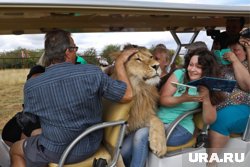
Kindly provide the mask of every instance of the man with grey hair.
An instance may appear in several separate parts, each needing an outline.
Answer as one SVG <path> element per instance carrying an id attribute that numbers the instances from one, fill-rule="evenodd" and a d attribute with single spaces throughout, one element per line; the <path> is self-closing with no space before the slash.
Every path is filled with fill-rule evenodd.
<path id="1" fill-rule="evenodd" d="M 62 30 L 54 30 L 47 33 L 45 37 L 45 50 L 44 57 L 46 68 L 45 72 L 37 77 L 26 82 L 24 89 L 24 103 L 25 107 L 24 111 L 38 116 L 40 120 L 42 132 L 40 135 L 30 137 L 19 141 L 13 144 L 10 150 L 11 162 L 11 167 L 42 167 L 46 166 L 51 162 L 58 163 L 63 152 L 70 143 L 80 134 L 89 127 L 95 124 L 102 122 L 102 97 L 117 102 L 127 102 L 131 100 L 133 96 L 132 89 L 126 73 L 124 65 L 131 55 L 138 51 L 135 49 L 126 50 L 116 59 L 115 69 L 117 72 L 118 80 L 113 80 L 101 71 L 99 67 L 89 64 L 83 64 L 75 65 L 76 53 L 78 49 L 70 33 Z M 67 158 L 66 163 L 74 163 L 82 161 L 86 159 L 96 152 L 102 140 L 103 132 L 101 129 L 85 137 L 73 148 Z"/>

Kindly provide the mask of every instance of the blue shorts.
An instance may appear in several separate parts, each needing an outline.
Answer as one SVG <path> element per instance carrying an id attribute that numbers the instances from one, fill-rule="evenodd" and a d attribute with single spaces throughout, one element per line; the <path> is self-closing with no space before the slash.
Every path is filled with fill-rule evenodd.
<path id="1" fill-rule="evenodd" d="M 46 167 L 50 162 L 57 163 L 59 162 L 61 155 L 61 154 L 53 152 L 52 152 L 48 150 L 40 144 L 39 143 L 39 135 L 35 136 L 33 136 L 26 139 L 25 140 L 23 145 L 24 157 L 24 158 L 26 162 L 26 167 Z M 67 156 L 66 164 L 69 163 L 74 163 L 82 161 L 86 159 L 92 155 L 80 156 L 78 156 L 69 154 L 68 158 Z"/>
<path id="2" fill-rule="evenodd" d="M 219 133 L 223 135 L 228 136 L 232 133 L 236 133 L 239 134 L 243 133 L 246 127 L 246 126 L 250 112 L 250 106 L 242 104 L 243 105 L 231 105 L 221 109 L 222 110 L 217 111 L 217 117 L 216 121 L 212 124 L 210 125 L 210 129 Z"/>

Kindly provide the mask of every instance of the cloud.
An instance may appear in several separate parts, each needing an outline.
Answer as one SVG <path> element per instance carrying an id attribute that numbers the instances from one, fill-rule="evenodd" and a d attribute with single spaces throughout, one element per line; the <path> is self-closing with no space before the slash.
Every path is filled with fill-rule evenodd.
<path id="1" fill-rule="evenodd" d="M 118 32 L 115 32 L 111 33 L 93 33 L 77 34 L 73 34 L 74 40 L 75 38 L 75 42 L 80 48 L 81 49 L 85 50 L 88 48 L 92 47 L 96 48 L 99 53 L 105 46 L 109 44 L 118 45 L 123 45 L 129 43 L 138 45 L 142 46 L 151 47 L 152 45 L 156 45 L 158 43 L 166 43 L 170 40 L 172 39 L 170 33 L 168 32 Z"/>
<path id="2" fill-rule="evenodd" d="M 42 49 L 43 47 L 43 41 L 44 35 L 40 34 L 30 34 L 28 35 L 1 35 L 0 46 L 0 51 L 2 52 L 7 51 L 14 50 L 20 47 L 22 48 L 33 49 Z"/>
<path id="3" fill-rule="evenodd" d="M 72 36 L 76 44 L 79 48 L 79 53 L 82 53 L 89 48 L 95 48 L 99 54 L 104 48 L 104 47 L 110 44 L 123 46 L 125 44 L 129 43 L 147 47 L 149 49 L 152 45 L 156 45 L 160 43 L 166 44 L 167 48 L 175 50 L 177 47 L 176 43 L 169 32 L 114 32 L 112 33 L 73 33 Z M 28 49 L 43 49 L 44 45 L 44 34 L 35 34 L 31 35 L 2 35 L 0 43 L 0 52 L 14 50 L 20 47 Z M 201 31 L 196 40 L 197 41 L 205 41 L 209 47 L 211 47 L 212 41 L 210 37 L 207 37 L 205 32 Z M 177 34 L 182 42 L 183 43 L 188 43 L 191 37 L 191 33 L 186 33 L 183 35 Z"/>

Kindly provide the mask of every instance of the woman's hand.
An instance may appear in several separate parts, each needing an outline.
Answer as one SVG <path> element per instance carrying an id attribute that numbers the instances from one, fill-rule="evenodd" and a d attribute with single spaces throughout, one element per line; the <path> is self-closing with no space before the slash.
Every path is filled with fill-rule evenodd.
<path id="1" fill-rule="evenodd" d="M 188 94 L 188 91 L 187 91 L 182 95 L 183 101 L 187 101 L 185 102 L 189 101 L 200 102 L 208 101 L 208 100 L 210 101 L 209 91 L 207 87 L 203 86 L 199 86 L 198 91 L 199 91 L 199 95 L 195 96 L 191 95 Z"/>
<path id="2" fill-rule="evenodd" d="M 245 47 L 248 59 L 247 57 L 248 60 L 249 65 L 248 63 L 249 68 L 250 66 L 250 38 L 245 38 L 241 37 L 239 41 L 241 45 Z M 250 68 L 249 69 L 249 74 L 250 72 Z"/>
<path id="3" fill-rule="evenodd" d="M 228 61 L 232 63 L 239 61 L 239 60 L 236 55 L 232 52 L 228 52 L 224 54 L 223 58 Z"/>
<path id="4" fill-rule="evenodd" d="M 183 92 L 182 96 L 181 94 L 182 102 L 202 102 L 202 96 L 198 95 L 194 96 L 195 95 L 190 95 L 188 94 L 188 90 L 186 90 L 184 94 Z"/>
<path id="5" fill-rule="evenodd" d="M 209 124 L 213 123 L 216 119 L 217 114 L 216 113 L 216 106 L 214 106 L 212 105 L 210 100 L 209 89 L 207 87 L 203 86 L 199 86 L 199 93 L 202 98 L 202 114 L 203 120 L 205 124 Z"/>
<path id="6" fill-rule="evenodd" d="M 202 102 L 206 100 L 209 100 L 210 96 L 209 95 L 209 89 L 207 87 L 203 86 L 199 86 L 198 91 L 199 89 L 199 94 L 201 97 Z"/>
<path id="7" fill-rule="evenodd" d="M 250 38 L 245 38 L 241 37 L 239 41 L 241 45 L 243 45 L 246 49 L 250 49 Z"/>

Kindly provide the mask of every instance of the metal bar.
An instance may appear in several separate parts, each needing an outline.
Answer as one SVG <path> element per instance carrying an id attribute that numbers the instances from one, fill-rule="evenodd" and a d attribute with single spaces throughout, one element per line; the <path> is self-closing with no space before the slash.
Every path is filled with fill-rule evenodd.
<path id="1" fill-rule="evenodd" d="M 118 141 L 116 145 L 115 151 L 114 152 L 112 161 L 108 167 L 115 167 L 117 162 L 118 161 L 121 149 L 121 148 L 125 134 L 126 126 L 128 125 L 124 124 L 123 124 L 120 130 Z"/>
<path id="2" fill-rule="evenodd" d="M 249 116 L 246 128 L 245 129 L 242 139 L 244 141 L 249 142 L 250 140 L 250 116 Z"/>
<path id="3" fill-rule="evenodd" d="M 188 44 L 183 44 L 177 35 L 176 31 L 172 30 L 170 32 L 175 41 L 177 45 L 177 48 L 174 55 L 173 56 L 170 63 L 167 67 L 166 70 L 168 74 L 171 70 L 171 67 L 173 63 L 174 63 L 176 58 L 179 54 L 181 50 L 182 47 L 187 45 Z M 194 42 L 194 41 L 198 35 L 199 33 L 199 31 L 193 31 L 195 32 L 191 32 L 189 33 L 193 33 L 193 34 L 189 42 L 189 44 Z M 177 33 L 182 33 L 180 32 L 179 32 Z M 186 31 L 185 33 L 187 33 Z"/>
<path id="4" fill-rule="evenodd" d="M 105 122 L 97 124 L 88 128 L 74 140 L 70 143 L 70 144 L 65 150 L 61 156 L 58 167 L 63 167 L 65 161 L 68 155 L 74 146 L 83 138 L 94 131 L 108 127 L 112 126 L 121 125 L 126 123 L 126 121 L 122 120 L 121 121 L 117 121 Z"/>
<path id="5" fill-rule="evenodd" d="M 180 122 L 185 118 L 190 115 L 193 114 L 200 112 L 201 112 L 201 108 L 197 108 L 199 109 L 192 110 L 183 114 L 178 117 L 177 118 L 176 120 L 172 122 L 166 131 L 166 143 L 167 143 L 170 136 L 174 129 L 179 123 Z"/>

